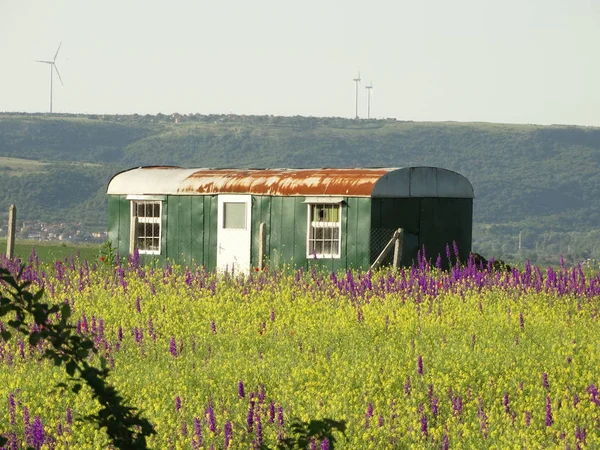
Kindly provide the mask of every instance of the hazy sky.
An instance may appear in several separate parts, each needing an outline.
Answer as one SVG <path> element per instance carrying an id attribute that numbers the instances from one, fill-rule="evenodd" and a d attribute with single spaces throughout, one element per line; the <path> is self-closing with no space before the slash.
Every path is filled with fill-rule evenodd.
<path id="1" fill-rule="evenodd" d="M 62 45 L 56 61 L 64 86 L 54 77 L 54 111 L 76 113 L 220 113 L 354 117 L 356 88 L 353 80 L 360 69 L 359 116 L 367 117 L 367 84 L 372 80 L 371 117 L 421 121 L 476 121 L 516 123 L 600 125 L 600 0 L 305 0 L 301 1 L 275 0 L 101 0 L 0 0 L 0 111 L 47 112 L 49 107 L 49 65 L 34 62 L 38 59 L 52 60 L 60 41 Z"/>

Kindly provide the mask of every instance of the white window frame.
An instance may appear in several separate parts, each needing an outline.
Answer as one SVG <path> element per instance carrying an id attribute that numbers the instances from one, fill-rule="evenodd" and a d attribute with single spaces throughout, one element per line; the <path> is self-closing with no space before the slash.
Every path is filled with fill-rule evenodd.
<path id="1" fill-rule="evenodd" d="M 343 211 L 342 206 L 342 201 L 335 198 L 327 200 L 328 199 L 307 199 L 307 237 L 306 244 L 307 258 L 328 259 L 341 259 L 342 243 L 342 215 Z M 317 240 L 311 237 L 315 228 L 330 228 L 338 230 L 338 239 L 334 240 L 332 237 L 331 242 L 338 241 L 337 253 L 315 253 L 311 252 L 311 241 Z M 311 217 L 314 206 L 337 207 L 338 209 L 338 221 L 336 222 L 311 221 Z"/>
<path id="2" fill-rule="evenodd" d="M 162 230 L 163 202 L 164 198 L 160 196 L 129 196 L 127 197 L 130 201 L 130 253 L 137 249 L 139 254 L 160 255 L 162 246 Z M 158 223 L 158 249 L 143 249 L 139 248 L 138 236 L 136 227 L 138 223 Z M 159 208 L 159 213 L 158 217 L 141 217 L 135 216 L 137 210 L 137 206 L 139 203 L 158 204 Z M 153 239 L 154 235 L 150 238 Z"/>

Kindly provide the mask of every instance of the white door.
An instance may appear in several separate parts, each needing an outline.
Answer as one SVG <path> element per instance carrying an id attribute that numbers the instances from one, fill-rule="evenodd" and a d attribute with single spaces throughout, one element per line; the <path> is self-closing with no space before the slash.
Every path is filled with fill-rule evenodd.
<path id="1" fill-rule="evenodd" d="M 250 269 L 251 235 L 251 195 L 219 195 L 218 200 L 217 256 L 217 270 L 221 271 L 249 273 Z"/>

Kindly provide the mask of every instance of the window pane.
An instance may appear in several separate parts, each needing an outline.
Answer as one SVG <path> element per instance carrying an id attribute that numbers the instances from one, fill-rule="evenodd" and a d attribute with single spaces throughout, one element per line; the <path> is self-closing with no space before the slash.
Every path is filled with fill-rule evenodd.
<path id="1" fill-rule="evenodd" d="M 145 229 L 145 224 L 143 223 L 138 223 L 137 226 L 137 236 L 141 238 L 145 237 L 146 236 Z"/>
<path id="2" fill-rule="evenodd" d="M 230 229 L 246 229 L 246 203 L 238 202 L 223 203 L 223 211 L 224 217 L 223 228 Z"/>

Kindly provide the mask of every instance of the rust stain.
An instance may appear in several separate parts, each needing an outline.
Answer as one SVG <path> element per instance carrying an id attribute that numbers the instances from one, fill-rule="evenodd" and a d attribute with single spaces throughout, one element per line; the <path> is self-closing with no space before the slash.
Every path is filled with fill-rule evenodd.
<path id="1" fill-rule="evenodd" d="M 266 169 L 262 170 L 254 169 L 241 170 L 235 169 L 200 169 L 185 179 L 179 188 L 178 192 L 194 192 L 202 194 L 237 193 L 266 195 L 297 196 L 313 196 L 324 195 L 343 196 L 347 195 L 358 196 L 370 196 L 374 185 L 382 176 L 395 169 L 385 168 L 355 168 L 341 169 Z"/>

